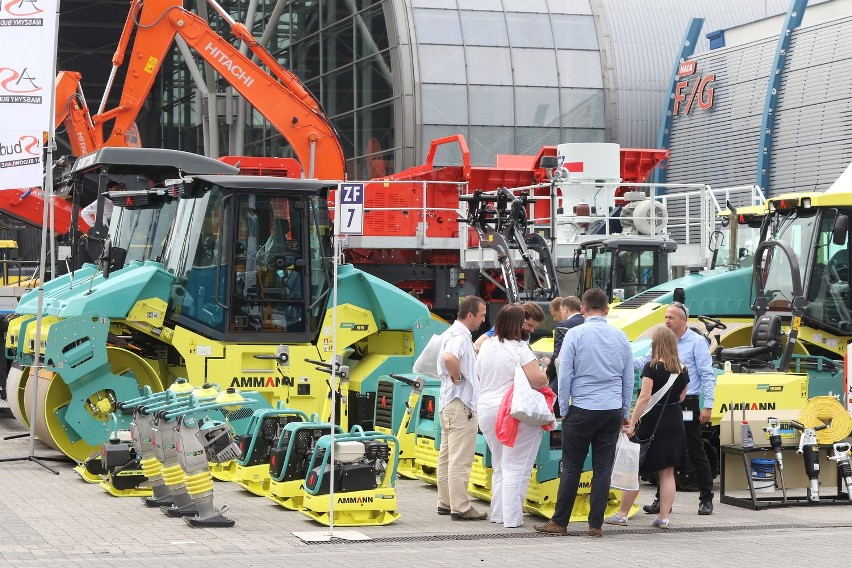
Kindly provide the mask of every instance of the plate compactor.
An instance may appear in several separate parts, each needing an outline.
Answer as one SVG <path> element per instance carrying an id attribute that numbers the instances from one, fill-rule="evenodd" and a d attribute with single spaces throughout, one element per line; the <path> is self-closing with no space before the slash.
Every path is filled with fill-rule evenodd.
<path id="1" fill-rule="evenodd" d="M 268 498 L 289 510 L 300 510 L 303 506 L 305 491 L 304 485 L 309 473 L 317 442 L 332 431 L 331 423 L 318 421 L 315 416 L 308 422 L 292 422 L 287 424 L 271 446 L 268 469 L 271 478 Z M 336 435 L 343 435 L 344 431 L 338 426 L 333 426 Z"/>
<path id="2" fill-rule="evenodd" d="M 385 377 L 380 377 L 376 393 L 374 430 L 389 435 L 395 434 L 400 446 L 398 468 L 400 476 L 410 479 L 417 479 L 418 467 L 416 463 L 416 435 L 415 428 L 417 421 L 414 417 L 420 412 L 423 389 L 439 389 L 441 380 L 436 377 L 420 374 L 390 374 Z"/>
<path id="3" fill-rule="evenodd" d="M 387 525 L 399 518 L 395 487 L 399 454 L 399 443 L 394 436 L 372 431 L 366 432 L 356 425 L 349 434 L 335 435 L 332 458 L 332 436 L 324 436 L 318 440 L 309 466 L 310 470 L 304 483 L 305 495 L 301 512 L 323 525 L 329 526 L 332 514 L 330 500 L 334 499 L 333 518 L 335 526 Z"/>
<path id="4" fill-rule="evenodd" d="M 269 472 L 269 457 L 273 444 L 278 438 L 286 425 L 290 423 L 308 422 L 307 414 L 298 410 L 287 408 L 279 401 L 279 408 L 256 410 L 253 415 L 247 433 L 236 437 L 241 454 L 237 459 L 221 464 L 219 468 L 214 468 L 213 475 L 216 479 L 226 479 L 236 483 L 255 495 L 264 496 L 269 494 L 271 478 Z"/>

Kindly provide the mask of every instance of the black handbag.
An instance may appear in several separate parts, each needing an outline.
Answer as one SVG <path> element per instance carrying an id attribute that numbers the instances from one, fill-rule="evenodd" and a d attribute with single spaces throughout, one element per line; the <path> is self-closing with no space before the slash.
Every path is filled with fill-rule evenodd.
<path id="1" fill-rule="evenodd" d="M 672 388 L 669 388 L 665 396 L 663 403 L 663 408 L 661 408 L 657 421 L 650 437 L 646 439 L 640 439 L 634 435 L 631 439 L 631 441 L 640 445 L 639 460 L 640 469 L 644 462 L 650 447 L 651 443 L 654 439 L 663 415 L 663 409 L 668 403 Z"/>

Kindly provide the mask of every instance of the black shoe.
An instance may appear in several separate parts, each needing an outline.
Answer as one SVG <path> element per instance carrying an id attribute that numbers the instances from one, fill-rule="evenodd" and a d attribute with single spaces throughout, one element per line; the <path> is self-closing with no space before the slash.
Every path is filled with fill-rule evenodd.
<path id="1" fill-rule="evenodd" d="M 699 503 L 698 514 L 701 515 L 711 515 L 713 511 L 713 505 L 712 501 L 702 501 Z"/>
<path id="2" fill-rule="evenodd" d="M 660 503 L 659 499 L 655 499 L 652 504 L 643 506 L 643 511 L 648 514 L 659 514 L 660 510 Z M 670 513 L 671 513 L 673 509 L 670 509 Z"/>
<path id="3" fill-rule="evenodd" d="M 659 499 L 655 499 L 652 504 L 643 506 L 643 511 L 648 514 L 659 514 L 660 510 L 660 503 Z"/>
<path id="4" fill-rule="evenodd" d="M 437 514 L 440 515 L 450 515 L 451 513 L 451 509 L 438 506 L 437 509 Z"/>

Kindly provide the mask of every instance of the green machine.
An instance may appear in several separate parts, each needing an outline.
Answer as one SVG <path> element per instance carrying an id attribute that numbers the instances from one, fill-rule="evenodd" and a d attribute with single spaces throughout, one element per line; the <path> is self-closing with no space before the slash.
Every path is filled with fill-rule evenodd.
<path id="1" fill-rule="evenodd" d="M 87 458 L 107 440 L 103 425 L 119 402 L 140 397 L 146 386 L 156 393 L 183 376 L 193 385 L 216 383 L 223 387 L 258 391 L 270 409 L 283 405 L 328 420 L 332 414 L 330 388 L 336 388 L 339 407 L 334 410 L 342 426 L 360 424 L 372 429 L 378 377 L 408 370 L 431 336 L 446 329 L 446 323 L 434 318 L 423 304 L 387 283 L 347 265 L 339 268 L 337 283 L 332 280 L 331 233 L 327 205 L 332 184 L 318 181 L 202 172 L 188 176 L 180 166 L 186 153 L 174 152 L 171 165 L 150 166 L 154 157 L 163 162 L 172 151 L 108 147 L 76 161 L 71 183 L 81 183 L 85 177 L 158 170 L 168 187 L 114 192 L 115 208 L 100 267 L 90 264 L 46 284 L 42 333 L 46 376 L 25 383 L 37 389 L 37 435 L 79 462 Z M 36 295 L 24 296 L 7 335 L 6 352 L 24 366 L 33 364 Z M 327 364 L 336 356 L 351 372 L 331 387 L 328 376 L 311 361 Z M 332 329 L 331 290 L 338 285 L 337 330 Z M 119 415 L 122 430 L 129 425 L 129 415 Z M 332 352 L 332 338 L 337 335 L 337 353 Z"/>

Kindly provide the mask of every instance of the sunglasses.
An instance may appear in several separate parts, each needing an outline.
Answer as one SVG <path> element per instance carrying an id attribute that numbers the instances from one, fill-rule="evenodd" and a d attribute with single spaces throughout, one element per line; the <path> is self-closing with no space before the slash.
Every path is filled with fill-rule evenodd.
<path id="1" fill-rule="evenodd" d="M 681 310 L 686 318 L 688 319 L 689 318 L 689 314 L 688 309 L 683 303 L 677 301 L 673 301 L 670 305 L 674 306 Z"/>

